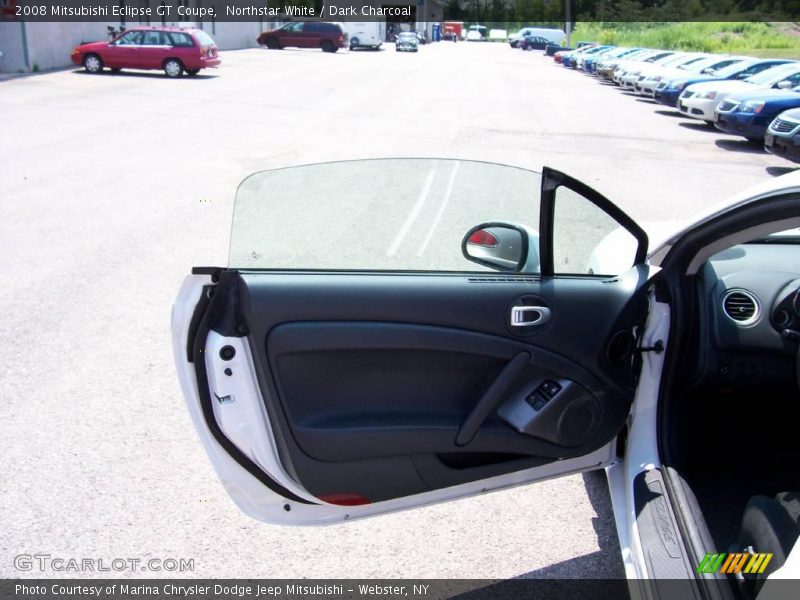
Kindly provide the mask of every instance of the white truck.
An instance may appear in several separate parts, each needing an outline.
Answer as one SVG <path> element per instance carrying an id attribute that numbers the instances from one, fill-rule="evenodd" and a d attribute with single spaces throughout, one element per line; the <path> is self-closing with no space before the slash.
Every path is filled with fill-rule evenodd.
<path id="1" fill-rule="evenodd" d="M 343 25 L 348 37 L 350 50 L 357 48 L 364 48 L 379 49 L 385 38 L 385 22 L 344 22 Z"/>

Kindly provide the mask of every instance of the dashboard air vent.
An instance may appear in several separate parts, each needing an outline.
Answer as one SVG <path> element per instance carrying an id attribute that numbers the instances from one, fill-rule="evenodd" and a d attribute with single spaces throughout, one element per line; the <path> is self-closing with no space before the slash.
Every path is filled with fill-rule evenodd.
<path id="1" fill-rule="evenodd" d="M 723 298 L 723 309 L 726 315 L 733 320 L 741 325 L 746 325 L 754 323 L 757 319 L 759 315 L 759 309 L 757 300 L 752 294 L 744 290 L 731 290 L 726 293 Z"/>

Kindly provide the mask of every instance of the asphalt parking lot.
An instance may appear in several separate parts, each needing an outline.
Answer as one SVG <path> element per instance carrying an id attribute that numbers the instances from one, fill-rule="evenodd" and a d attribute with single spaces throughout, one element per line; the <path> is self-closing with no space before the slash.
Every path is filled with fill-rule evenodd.
<path id="1" fill-rule="evenodd" d="M 157 72 L 90 75 L 74 69 L 0 82 L 5 115 L 0 143 L 0 246 L 5 265 L 0 293 L 0 450 L 4 458 L 0 511 L 0 577 L 60 575 L 65 573 L 15 570 L 13 558 L 22 553 L 81 558 L 152 557 L 194 558 L 196 577 L 390 577 L 471 578 L 620 576 L 622 568 L 603 476 L 574 477 L 335 527 L 291 529 L 264 525 L 246 518 L 228 499 L 199 444 L 185 410 L 172 363 L 169 323 L 171 302 L 192 265 L 226 265 L 233 199 L 238 182 L 255 170 L 328 160 L 400 156 L 448 157 L 499 162 L 538 170 L 544 164 L 563 170 L 598 189 L 639 220 L 680 220 L 792 166 L 741 139 L 721 134 L 575 72 L 557 66 L 538 52 L 524 53 L 499 44 L 444 43 L 422 47 L 419 53 L 369 52 L 266 51 L 257 49 L 223 53 L 223 68 L 174 81 Z"/>

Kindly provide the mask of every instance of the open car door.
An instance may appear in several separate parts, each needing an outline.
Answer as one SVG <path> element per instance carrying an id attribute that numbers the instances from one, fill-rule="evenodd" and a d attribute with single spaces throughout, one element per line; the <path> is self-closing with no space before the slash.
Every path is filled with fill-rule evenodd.
<path id="1" fill-rule="evenodd" d="M 320 164 L 258 173 L 245 180 L 238 190 L 232 231 L 230 265 L 226 268 L 196 268 L 183 284 L 173 310 L 174 356 L 190 415 L 217 473 L 235 502 L 251 516 L 274 524 L 309 524 L 334 522 L 437 502 L 606 466 L 616 460 L 616 437 L 625 425 L 637 383 L 637 336 L 647 314 L 647 236 L 625 214 L 593 190 L 554 170 L 537 172 L 489 163 L 434 159 L 398 159 Z M 619 272 L 596 272 L 594 250 L 600 241 L 628 237 Z"/>

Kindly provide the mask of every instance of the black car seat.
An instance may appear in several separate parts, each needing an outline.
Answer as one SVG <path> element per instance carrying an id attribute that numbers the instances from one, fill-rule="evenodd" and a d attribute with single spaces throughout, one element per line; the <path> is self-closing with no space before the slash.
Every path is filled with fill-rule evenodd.
<path id="1" fill-rule="evenodd" d="M 783 565 L 800 535 L 800 492 L 781 492 L 773 498 L 759 495 L 751 497 L 745 509 L 739 536 L 740 548 L 752 547 L 755 552 L 770 553 L 774 555 L 763 574 L 755 575 L 745 575 L 745 578 L 751 581 L 756 593 L 768 576 Z"/>

